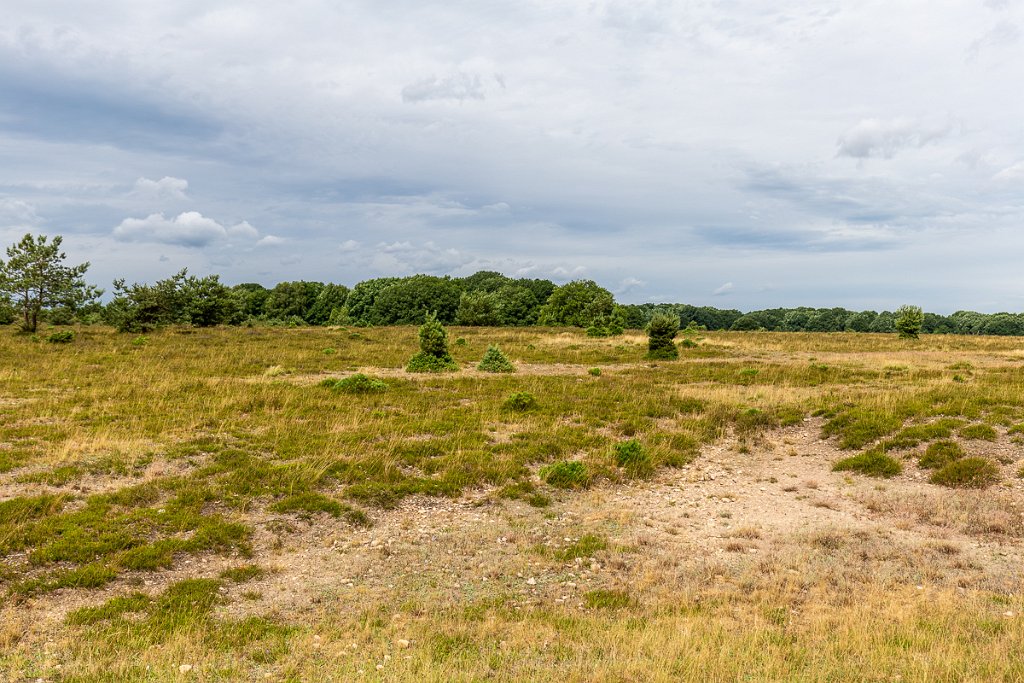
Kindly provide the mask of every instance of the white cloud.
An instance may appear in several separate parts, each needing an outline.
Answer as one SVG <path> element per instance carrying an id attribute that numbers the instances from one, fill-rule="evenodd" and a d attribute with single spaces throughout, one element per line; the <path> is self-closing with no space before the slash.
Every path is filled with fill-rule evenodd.
<path id="1" fill-rule="evenodd" d="M 640 289 L 646 286 L 646 282 L 634 277 L 627 277 L 620 281 L 619 286 L 614 293 L 617 295 L 625 295 L 635 290 Z"/>
<path id="2" fill-rule="evenodd" d="M 712 296 L 721 296 L 731 294 L 734 290 L 734 286 L 732 282 L 727 282 L 718 287 L 712 291 Z"/>
<path id="3" fill-rule="evenodd" d="M 10 227 L 15 228 L 22 227 L 27 228 L 39 225 L 42 221 L 36 210 L 35 206 L 25 201 L 9 198 L 2 198 L 0 201 L 0 227 Z"/>
<path id="4" fill-rule="evenodd" d="M 166 176 L 156 181 L 141 176 L 136 180 L 132 194 L 138 197 L 157 200 L 164 199 L 182 200 L 187 199 L 186 192 L 189 186 L 188 180 Z"/>
<path id="5" fill-rule="evenodd" d="M 196 211 L 188 211 L 169 219 L 161 213 L 154 213 L 142 219 L 126 218 L 113 231 L 113 236 L 120 241 L 151 242 L 179 245 L 189 247 L 203 247 L 231 236 L 250 238 L 255 238 L 259 233 L 245 221 L 228 228 Z"/>
<path id="6" fill-rule="evenodd" d="M 267 235 L 255 242 L 257 247 L 268 247 L 279 246 L 286 243 L 286 239 L 273 235 Z"/>
<path id="7" fill-rule="evenodd" d="M 947 136 L 951 131 L 951 126 L 928 126 L 917 120 L 908 118 L 897 118 L 888 120 L 869 118 L 860 121 L 841 136 L 838 142 L 838 156 L 858 158 L 879 157 L 889 159 L 905 148 L 918 148 Z"/>
<path id="8" fill-rule="evenodd" d="M 1014 181 L 1024 179 L 1024 161 L 1020 161 L 1004 168 L 995 174 L 993 176 L 993 180 L 1002 181 Z"/>
<path id="9" fill-rule="evenodd" d="M 230 236 L 248 239 L 257 239 L 259 234 L 255 227 L 254 227 L 246 221 L 243 221 L 228 228 L 226 233 Z"/>
<path id="10" fill-rule="evenodd" d="M 359 242 L 351 239 L 342 242 L 339 246 L 339 250 L 347 253 L 357 251 L 361 246 Z"/>

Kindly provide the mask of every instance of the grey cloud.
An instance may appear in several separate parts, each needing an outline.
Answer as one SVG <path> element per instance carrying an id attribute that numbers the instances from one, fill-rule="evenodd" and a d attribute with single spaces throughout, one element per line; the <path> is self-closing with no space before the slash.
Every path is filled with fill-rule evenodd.
<path id="1" fill-rule="evenodd" d="M 976 59 L 984 50 L 1001 48 L 1016 44 L 1020 41 L 1022 34 L 1021 29 L 1014 22 L 1003 20 L 998 22 L 995 26 L 982 36 L 972 42 L 967 48 L 967 55 L 969 59 Z"/>
<path id="2" fill-rule="evenodd" d="M 839 139 L 837 155 L 861 159 L 875 157 L 890 159 L 903 149 L 912 148 L 919 148 L 947 136 L 952 131 L 951 126 L 930 126 L 914 119 L 906 118 L 885 119 L 870 118 L 862 120 L 843 134 Z"/>
<path id="3" fill-rule="evenodd" d="M 468 99 L 483 100 L 485 96 L 481 78 L 478 74 L 470 74 L 459 71 L 442 78 L 433 77 L 421 80 L 405 86 L 401 93 L 403 102 L 414 103 L 436 100 L 450 100 L 463 101 Z M 503 88 L 505 83 L 501 82 Z"/>

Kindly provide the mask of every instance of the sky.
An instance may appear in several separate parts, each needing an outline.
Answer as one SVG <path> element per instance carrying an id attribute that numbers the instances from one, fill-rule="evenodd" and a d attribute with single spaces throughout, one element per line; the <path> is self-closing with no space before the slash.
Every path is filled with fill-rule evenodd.
<path id="1" fill-rule="evenodd" d="M 804 305 L 883 310 L 912 302 L 935 312 L 1024 310 L 1024 0 L 873 1 L 779 0 L 775 2 L 634 0 L 302 0 L 280 1 L 0 0 L 0 241 L 8 245 L 27 232 L 63 236 L 69 262 L 90 261 L 89 279 L 109 290 L 113 278 L 150 283 L 185 268 L 196 275 L 219 274 L 228 284 L 306 279 L 352 284 L 366 278 L 421 273 L 459 276 L 492 269 L 514 277 L 597 280 L 624 302 L 668 301 L 746 310 Z"/>

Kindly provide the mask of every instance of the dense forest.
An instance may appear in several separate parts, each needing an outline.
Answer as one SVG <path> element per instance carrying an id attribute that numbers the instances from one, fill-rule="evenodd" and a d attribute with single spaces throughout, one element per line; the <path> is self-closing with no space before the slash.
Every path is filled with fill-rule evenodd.
<path id="1" fill-rule="evenodd" d="M 168 325 L 257 325 L 312 326 L 335 325 L 368 326 L 420 324 L 429 310 L 443 323 L 472 326 L 572 326 L 586 328 L 595 335 L 612 334 L 624 328 L 644 328 L 656 312 L 677 316 L 681 327 L 692 325 L 711 330 L 742 330 L 894 333 L 895 312 L 853 311 L 842 308 L 775 308 L 744 313 L 738 310 L 670 303 L 630 305 L 617 304 L 611 292 L 592 281 L 580 280 L 559 286 L 545 279 L 515 279 L 488 270 L 461 278 L 414 275 L 409 277 L 369 279 L 352 286 L 301 280 L 280 283 L 270 288 L 252 282 L 228 286 L 215 275 L 197 278 L 184 271 L 151 284 L 115 282 L 110 300 L 105 304 L 96 299 L 75 305 L 53 305 L 42 312 L 42 319 L 51 324 L 108 324 L 128 332 L 141 332 Z M 925 313 L 921 332 L 938 334 L 1024 335 L 1024 314 L 959 311 L 949 316 Z M 18 318 L 11 302 L 1 301 L 0 323 L 10 324 Z"/>

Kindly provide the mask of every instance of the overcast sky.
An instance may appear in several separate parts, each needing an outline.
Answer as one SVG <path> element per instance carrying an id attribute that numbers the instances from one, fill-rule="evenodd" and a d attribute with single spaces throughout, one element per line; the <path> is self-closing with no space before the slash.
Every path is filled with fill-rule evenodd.
<path id="1" fill-rule="evenodd" d="M 92 262 L 91 279 L 105 288 L 115 276 L 148 282 L 187 267 L 195 274 L 219 273 L 228 283 L 313 279 L 351 284 L 369 277 L 417 273 L 464 275 L 483 269 L 557 280 L 594 278 L 626 302 L 676 301 L 744 309 L 804 305 L 879 309 L 914 302 L 934 311 L 1024 309 L 1024 0 L 856 1 L 468 0 L 312 0 L 227 2 L 222 0 L 5 0 L 0 25 L 0 236 L 7 245 L 26 232 L 64 234 L 69 260 Z"/>

